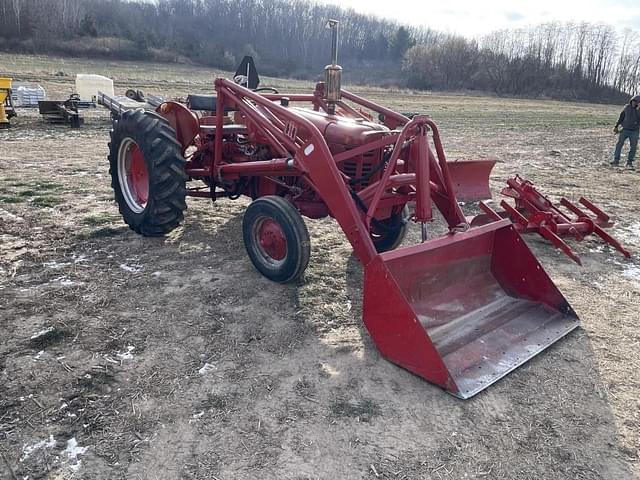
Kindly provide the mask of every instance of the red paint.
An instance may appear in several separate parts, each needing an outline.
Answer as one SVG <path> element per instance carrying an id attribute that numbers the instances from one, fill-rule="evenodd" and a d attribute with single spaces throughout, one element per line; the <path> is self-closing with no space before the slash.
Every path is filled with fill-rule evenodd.
<path id="1" fill-rule="evenodd" d="M 129 166 L 129 170 L 127 174 L 133 194 L 136 196 L 140 205 L 146 205 L 149 194 L 149 177 L 143 154 L 138 145 L 134 143 L 130 147 L 129 152 L 131 159 Z"/>
<path id="2" fill-rule="evenodd" d="M 281 260 L 286 257 L 287 247 L 287 243 L 285 235 L 277 222 L 272 219 L 268 218 L 261 221 L 257 227 L 258 229 L 258 242 L 263 252 L 275 260 Z"/>

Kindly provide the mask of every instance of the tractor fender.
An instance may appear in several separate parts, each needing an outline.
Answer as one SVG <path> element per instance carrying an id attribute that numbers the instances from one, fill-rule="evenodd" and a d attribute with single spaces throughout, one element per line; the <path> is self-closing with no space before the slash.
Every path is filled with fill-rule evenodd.
<path id="1" fill-rule="evenodd" d="M 192 144 L 200 129 L 198 118 L 192 111 L 182 104 L 177 102 L 169 101 L 163 103 L 157 107 L 156 112 L 166 119 L 175 131 L 177 139 L 182 147 L 182 153 L 184 154 L 186 149 Z"/>

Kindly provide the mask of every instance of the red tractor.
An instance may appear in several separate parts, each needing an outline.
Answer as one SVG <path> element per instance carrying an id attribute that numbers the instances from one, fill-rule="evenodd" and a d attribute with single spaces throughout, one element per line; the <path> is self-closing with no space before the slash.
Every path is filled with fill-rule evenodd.
<path id="1" fill-rule="evenodd" d="M 162 235 L 180 225 L 188 196 L 212 199 L 250 197 L 253 201 L 243 215 L 243 238 L 250 260 L 265 277 L 281 283 L 300 278 L 309 262 L 310 238 L 303 218 L 333 217 L 342 229 L 365 269 L 363 321 L 383 356 L 464 399 L 474 395 L 578 326 L 576 315 L 508 220 L 498 220 L 472 229 L 457 201 L 488 197 L 488 176 L 494 162 L 447 162 L 436 123 L 424 114 L 410 118 L 341 89 L 337 54 L 337 24 L 329 22 L 333 30 L 333 63 L 326 67 L 326 79 L 310 94 L 283 94 L 273 91 L 257 91 L 253 63 L 249 62 L 235 79 L 246 86 L 221 78 L 215 79 L 215 96 L 190 96 L 188 106 L 175 102 L 163 102 L 156 111 L 130 110 L 113 123 L 109 155 L 113 188 L 123 219 L 135 231 L 144 235 Z M 426 242 L 426 222 L 432 221 L 434 203 L 448 225 L 449 234 Z M 422 224 L 423 244 L 396 249 L 403 240 L 409 220 Z"/>

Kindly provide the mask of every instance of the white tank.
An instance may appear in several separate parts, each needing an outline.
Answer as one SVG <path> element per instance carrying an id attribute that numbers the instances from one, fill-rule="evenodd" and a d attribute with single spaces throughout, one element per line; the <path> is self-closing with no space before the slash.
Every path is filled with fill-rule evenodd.
<path id="1" fill-rule="evenodd" d="M 81 100 L 90 101 L 95 101 L 99 91 L 111 97 L 114 97 L 114 93 L 113 80 L 104 76 L 92 74 L 77 74 L 76 79 L 76 92 L 80 97 Z"/>

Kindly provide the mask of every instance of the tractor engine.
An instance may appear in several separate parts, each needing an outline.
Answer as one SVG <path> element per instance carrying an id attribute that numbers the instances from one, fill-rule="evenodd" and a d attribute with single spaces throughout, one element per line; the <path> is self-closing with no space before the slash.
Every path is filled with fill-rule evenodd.
<path id="1" fill-rule="evenodd" d="M 306 108 L 290 107 L 289 109 L 310 121 L 320 132 L 325 139 L 332 154 L 336 155 L 379 139 L 390 132 L 386 126 L 359 118 L 355 119 L 325 113 Z M 306 183 L 295 177 L 283 177 L 279 178 L 267 177 L 250 180 L 241 178 L 236 180 L 235 184 L 226 187 L 230 190 L 242 193 L 253 198 L 271 194 L 278 194 L 287 198 L 308 218 L 323 218 L 330 213 L 321 197 Z M 264 138 L 264 134 L 242 115 L 235 115 L 234 122 L 239 125 L 246 124 L 246 131 L 226 138 L 223 147 L 222 157 L 226 163 L 237 163 L 270 160 L 276 157 L 276 153 L 271 150 L 268 139 Z M 388 153 L 381 147 L 339 163 L 337 168 L 349 178 L 349 185 L 356 192 L 379 180 Z M 203 163 L 212 161 L 211 152 L 204 148 L 201 155 L 210 157 Z"/>
<path id="2" fill-rule="evenodd" d="M 386 126 L 358 118 L 354 119 L 326 114 L 307 109 L 295 108 L 296 113 L 304 117 L 316 126 L 326 141 L 331 153 L 335 155 L 379 139 L 390 131 Z M 350 183 L 355 191 L 362 189 L 377 179 L 384 162 L 382 149 L 378 149 L 339 163 L 338 168 L 351 179 Z"/>

